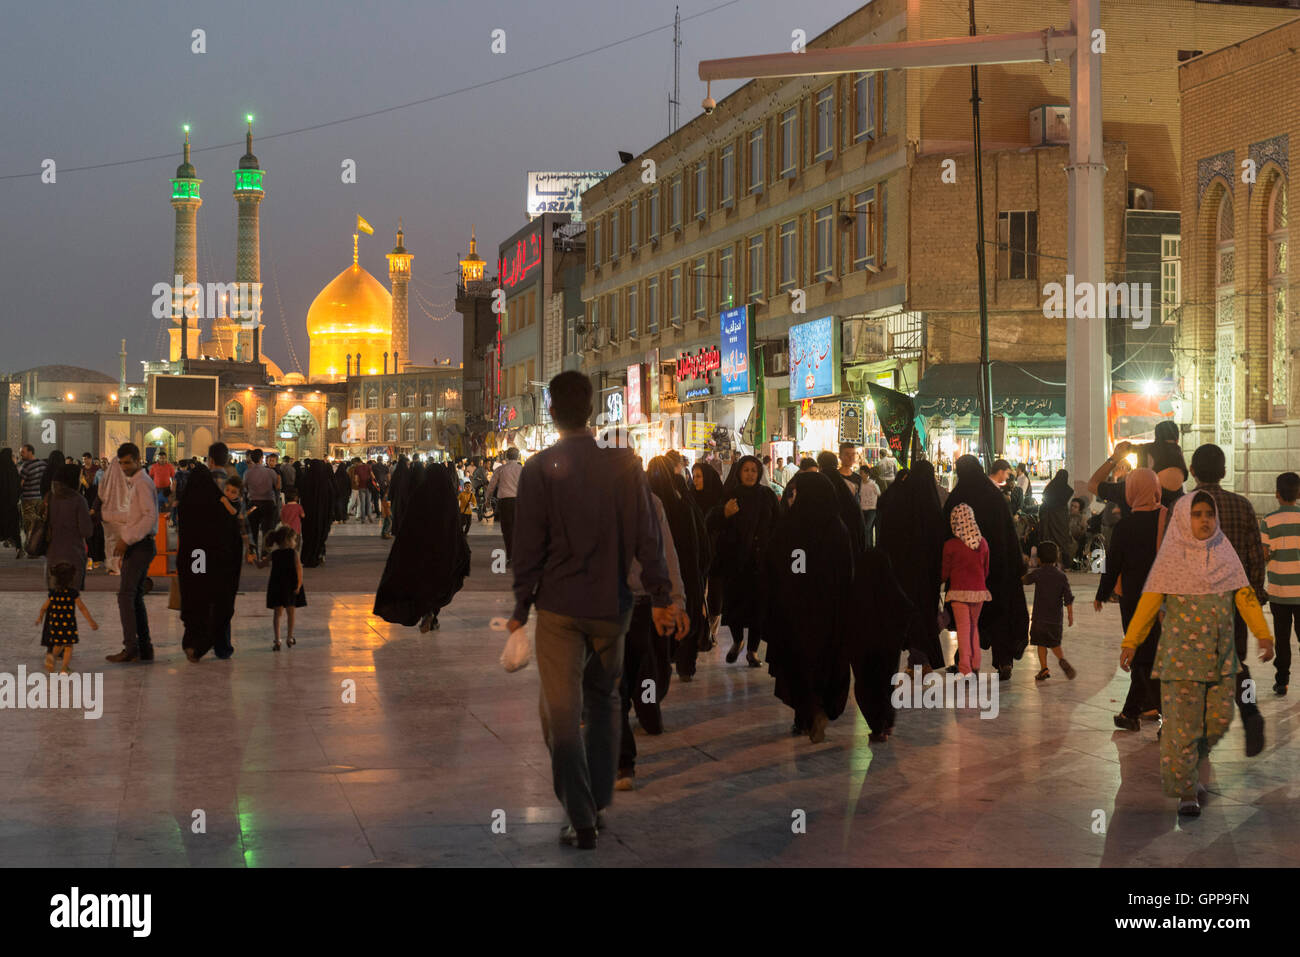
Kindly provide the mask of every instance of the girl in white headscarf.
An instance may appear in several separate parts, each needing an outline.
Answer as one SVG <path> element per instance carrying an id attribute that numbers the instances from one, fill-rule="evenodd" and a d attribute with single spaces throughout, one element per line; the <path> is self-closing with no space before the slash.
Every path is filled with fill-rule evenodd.
<path id="1" fill-rule="evenodd" d="M 979 616 L 984 602 L 992 599 L 987 587 L 990 558 L 990 549 L 977 524 L 973 509 L 968 504 L 959 504 L 953 509 L 950 519 L 954 537 L 944 543 L 941 578 L 948 582 L 947 601 L 951 603 L 958 639 L 958 670 L 963 675 L 978 671 L 981 660 L 981 652 L 978 629 Z"/>
<path id="2" fill-rule="evenodd" d="M 1228 729 L 1233 714 L 1235 677 L 1241 666 L 1234 642 L 1234 606 L 1259 641 L 1261 661 L 1273 658 L 1273 642 L 1262 612 L 1236 552 L 1218 524 L 1215 502 L 1206 491 L 1182 497 L 1173 508 L 1172 518 L 1127 631 L 1120 657 L 1120 666 L 1127 672 L 1138 647 L 1144 642 L 1162 606 L 1165 613 L 1151 676 L 1160 680 L 1163 727 L 1161 737 L 1161 770 L 1164 793 L 1179 798 L 1179 815 L 1199 816 L 1199 764 Z"/>

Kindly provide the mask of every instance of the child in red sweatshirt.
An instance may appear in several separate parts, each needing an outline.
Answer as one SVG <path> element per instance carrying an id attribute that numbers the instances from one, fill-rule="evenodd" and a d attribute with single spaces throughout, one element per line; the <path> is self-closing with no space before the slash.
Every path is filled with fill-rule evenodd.
<path id="1" fill-rule="evenodd" d="M 962 675 L 978 672 L 981 656 L 978 628 L 978 622 L 983 603 L 992 598 L 986 586 L 990 559 L 989 545 L 981 534 L 970 505 L 960 504 L 952 510 L 950 522 L 955 537 L 945 541 L 942 557 L 942 579 L 948 583 L 947 600 L 951 603 L 958 637 L 958 670 Z"/>

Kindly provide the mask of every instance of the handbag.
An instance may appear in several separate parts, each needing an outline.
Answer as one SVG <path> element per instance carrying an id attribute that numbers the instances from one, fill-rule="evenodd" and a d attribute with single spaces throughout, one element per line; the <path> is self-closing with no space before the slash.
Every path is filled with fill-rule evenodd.
<path id="1" fill-rule="evenodd" d="M 44 556 L 48 552 L 51 536 L 51 532 L 48 514 L 48 504 L 43 502 L 42 511 L 42 521 L 36 525 L 28 536 L 24 549 L 28 555 L 33 558 Z"/>

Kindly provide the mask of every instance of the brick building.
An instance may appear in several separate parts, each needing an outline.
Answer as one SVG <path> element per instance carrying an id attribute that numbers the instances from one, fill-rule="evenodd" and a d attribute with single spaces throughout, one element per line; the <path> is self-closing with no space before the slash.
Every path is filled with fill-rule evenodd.
<path id="1" fill-rule="evenodd" d="M 1229 483 L 1271 509 L 1275 474 L 1300 468 L 1300 377 L 1291 372 L 1300 338 L 1297 322 L 1297 275 L 1289 267 L 1288 197 L 1291 147 L 1300 142 L 1300 20 L 1293 21 L 1191 61 L 1179 69 L 1183 116 L 1182 191 L 1182 301 L 1177 328 L 1177 372 L 1185 402 L 1181 413 L 1192 429 L 1188 444 L 1211 440 L 1229 452 Z"/>
<path id="2" fill-rule="evenodd" d="M 462 454 L 465 421 L 462 394 L 462 368 L 449 366 L 443 367 L 409 367 L 406 372 L 350 377 L 346 384 L 347 409 L 341 435 L 330 451 L 339 456 L 414 453 Z"/>

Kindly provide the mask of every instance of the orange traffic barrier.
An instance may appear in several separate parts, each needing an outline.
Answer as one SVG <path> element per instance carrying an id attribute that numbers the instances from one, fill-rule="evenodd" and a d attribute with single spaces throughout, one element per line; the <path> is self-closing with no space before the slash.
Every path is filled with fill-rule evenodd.
<path id="1" fill-rule="evenodd" d="M 175 570 L 170 568 L 168 558 L 176 555 L 175 550 L 168 550 L 167 526 L 168 518 L 168 513 L 160 512 L 158 529 L 155 539 L 157 549 L 156 554 L 148 569 L 148 575 L 154 578 L 173 577 L 177 576 Z"/>

